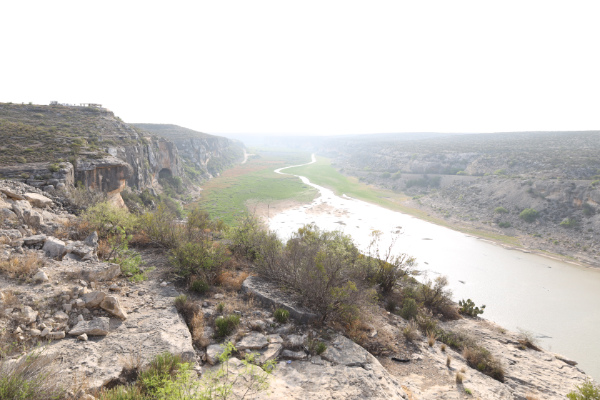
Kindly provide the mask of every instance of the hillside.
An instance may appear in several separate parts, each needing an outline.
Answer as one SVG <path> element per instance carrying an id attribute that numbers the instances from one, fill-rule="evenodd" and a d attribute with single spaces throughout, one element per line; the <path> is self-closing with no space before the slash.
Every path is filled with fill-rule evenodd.
<path id="1" fill-rule="evenodd" d="M 132 126 L 159 136 L 175 143 L 180 154 L 184 161 L 185 169 L 189 176 L 202 180 L 208 179 L 221 173 L 224 169 L 242 161 L 244 158 L 244 147 L 241 142 L 223 137 L 211 135 L 175 125 L 169 124 L 159 124 L 135 123 Z"/>
<path id="2" fill-rule="evenodd" d="M 515 237 L 526 247 L 558 253 L 594 265 L 600 265 L 600 253 L 596 248 L 595 234 L 600 231 L 600 157 L 600 131 L 581 132 L 528 132 L 462 135 L 398 142 L 386 140 L 356 141 L 338 140 L 335 146 L 323 149 L 321 153 L 333 157 L 335 166 L 343 173 L 359 177 L 361 181 L 410 195 L 413 199 L 409 204 L 452 222 Z M 530 219 L 521 214 L 527 209 L 535 209 L 534 217 Z"/>

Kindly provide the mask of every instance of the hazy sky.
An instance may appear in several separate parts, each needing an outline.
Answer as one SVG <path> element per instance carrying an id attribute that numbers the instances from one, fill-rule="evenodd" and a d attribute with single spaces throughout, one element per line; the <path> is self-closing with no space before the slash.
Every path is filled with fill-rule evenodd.
<path id="1" fill-rule="evenodd" d="M 0 6 L 0 101 L 48 103 L 52 100 L 75 103 L 100 102 L 127 122 L 172 123 L 210 133 L 242 132 L 331 134 L 422 131 L 457 132 L 600 129 L 600 1 L 483 1 L 414 1 L 308 1 L 118 1 L 1 1 Z"/>

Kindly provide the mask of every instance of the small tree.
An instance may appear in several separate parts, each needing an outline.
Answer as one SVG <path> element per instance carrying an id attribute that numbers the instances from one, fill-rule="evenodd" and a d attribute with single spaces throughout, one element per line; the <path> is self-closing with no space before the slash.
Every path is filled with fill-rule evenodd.
<path id="1" fill-rule="evenodd" d="M 585 382 L 580 385 L 576 386 L 576 389 L 568 394 L 567 395 L 568 400 L 600 400 L 600 386 L 594 383 L 588 378 Z"/>
<path id="2" fill-rule="evenodd" d="M 536 210 L 532 208 L 528 208 L 524 210 L 519 214 L 519 218 L 520 218 L 526 222 L 530 223 L 535 221 L 538 217 L 540 213 Z"/>

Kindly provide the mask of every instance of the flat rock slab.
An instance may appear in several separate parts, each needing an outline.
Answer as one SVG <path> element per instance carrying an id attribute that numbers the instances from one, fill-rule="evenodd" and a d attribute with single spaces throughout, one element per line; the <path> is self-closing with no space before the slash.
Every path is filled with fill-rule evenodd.
<path id="1" fill-rule="evenodd" d="M 73 336 L 78 336 L 84 334 L 91 336 L 104 336 L 108 334 L 110 329 L 110 322 L 109 318 L 105 317 L 100 317 L 94 319 L 90 321 L 81 321 L 76 324 L 68 333 Z"/>
<path id="2" fill-rule="evenodd" d="M 75 336 L 52 343 L 45 347 L 48 354 L 55 355 L 63 361 L 60 366 L 61 374 L 57 377 L 65 383 L 71 383 L 75 377 L 86 376 L 91 389 L 98 388 L 114 378 L 118 378 L 124 365 L 132 358 L 140 357 L 144 365 L 158 354 L 165 352 L 182 355 L 185 360 L 192 360 L 195 354 L 192 344 L 192 338 L 186 325 L 173 305 L 174 295 L 165 302 L 166 306 L 158 308 L 145 308 L 129 313 L 127 321 L 111 319 L 108 335 L 101 337 L 92 337 L 87 341 L 77 340 Z"/>
<path id="3" fill-rule="evenodd" d="M 52 237 L 47 237 L 42 248 L 43 249 L 47 257 L 60 260 L 67 252 L 65 244 L 62 240 Z"/>
<path id="4" fill-rule="evenodd" d="M 301 323 L 307 324 L 318 319 L 317 315 L 299 305 L 289 297 L 291 296 L 284 293 L 274 284 L 265 280 L 255 276 L 250 276 L 242 283 L 242 293 L 250 294 L 268 308 L 283 308 L 290 312 L 290 317 Z"/>
<path id="5" fill-rule="evenodd" d="M 363 348 L 344 336 L 338 335 L 327 348 L 321 357 L 326 360 L 333 363 L 350 367 L 363 367 L 370 362 L 370 354 Z"/>
<path id="6" fill-rule="evenodd" d="M 268 341 L 266 336 L 258 332 L 252 332 L 246 336 L 241 340 L 235 346 L 237 350 L 258 350 L 262 349 L 268 345 Z"/>
<path id="7" fill-rule="evenodd" d="M 43 208 L 52 205 L 53 201 L 47 197 L 40 194 L 34 193 L 26 193 L 22 196 L 31 203 L 34 207 Z"/>

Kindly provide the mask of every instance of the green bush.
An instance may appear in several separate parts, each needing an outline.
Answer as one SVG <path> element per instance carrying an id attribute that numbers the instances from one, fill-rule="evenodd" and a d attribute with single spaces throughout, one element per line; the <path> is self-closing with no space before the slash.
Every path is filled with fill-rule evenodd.
<path id="1" fill-rule="evenodd" d="M 115 206 L 107 202 L 101 202 L 87 209 L 82 215 L 82 219 L 90 225 L 91 230 L 96 230 L 100 238 L 105 238 L 116 233 L 128 235 L 137 230 L 139 226 L 139 222 L 136 216 L 130 213 L 126 210 Z"/>
<path id="2" fill-rule="evenodd" d="M 475 306 L 475 303 L 470 299 L 466 299 L 468 300 L 460 300 L 458 304 L 459 304 L 459 313 L 473 317 L 477 317 L 479 315 L 484 313 L 485 305 L 482 305 L 481 308 Z"/>
<path id="3" fill-rule="evenodd" d="M 141 227 L 148 237 L 151 242 L 156 245 L 168 248 L 173 248 L 183 241 L 184 232 L 183 225 L 176 223 L 177 215 L 162 202 L 153 212 L 145 212 L 140 218 Z"/>
<path id="4" fill-rule="evenodd" d="M 225 317 L 220 316 L 215 319 L 215 326 L 216 330 L 215 335 L 216 338 L 221 338 L 225 337 L 230 334 L 236 329 L 240 322 L 240 315 L 232 314 Z"/>
<path id="5" fill-rule="evenodd" d="M 287 322 L 290 314 L 288 310 L 280 308 L 277 308 L 274 313 L 274 317 L 277 322 L 282 323 L 282 324 Z"/>
<path id="6" fill-rule="evenodd" d="M 566 217 L 559 225 L 562 227 L 567 228 L 573 228 L 578 226 L 578 221 L 575 219 L 570 217 Z"/>
<path id="7" fill-rule="evenodd" d="M 434 281 L 428 280 L 419 286 L 416 293 L 420 303 L 435 315 L 440 314 L 447 319 L 457 319 L 459 316 L 452 300 L 452 292 L 447 288 L 448 284 L 447 276 L 439 276 Z"/>
<path id="8" fill-rule="evenodd" d="M 499 222 L 498 225 L 501 228 L 508 228 L 512 226 L 510 222 Z"/>
<path id="9" fill-rule="evenodd" d="M 593 206 L 592 206 L 588 203 L 584 203 L 583 206 L 583 214 L 586 216 L 591 216 L 595 214 L 595 210 Z"/>
<path id="10" fill-rule="evenodd" d="M 505 208 L 501 206 L 500 207 L 496 207 L 494 210 L 494 212 L 500 214 L 504 214 L 508 213 L 508 210 Z"/>
<path id="11" fill-rule="evenodd" d="M 588 377 L 585 382 L 580 385 L 577 385 L 575 390 L 566 395 L 569 400 L 600 400 L 600 385 L 594 384 Z"/>
<path id="12" fill-rule="evenodd" d="M 417 304 L 415 300 L 411 298 L 408 298 L 403 301 L 402 308 L 400 312 L 401 317 L 407 320 L 415 319 L 418 313 L 418 308 Z"/>
<path id="13" fill-rule="evenodd" d="M 485 348 L 478 346 L 470 346 L 472 347 L 467 347 L 463 350 L 463 354 L 469 366 L 501 382 L 504 382 L 504 371 L 499 361 Z"/>
<path id="14" fill-rule="evenodd" d="M 201 279 L 195 279 L 190 286 L 191 290 L 200 294 L 205 294 L 210 288 L 209 284 L 205 281 Z"/>
<path id="15" fill-rule="evenodd" d="M 519 214 L 519 218 L 520 218 L 525 221 L 530 223 L 535 221 L 538 217 L 540 213 L 536 210 L 532 208 L 528 208 L 524 210 Z"/>
<path id="16" fill-rule="evenodd" d="M 218 276 L 221 272 L 224 264 L 228 259 L 224 249 L 220 246 L 215 246 L 209 241 L 201 242 L 186 242 L 171 250 L 170 262 L 176 268 L 178 273 L 184 277 L 188 277 L 192 275 L 199 276 L 204 280 L 210 284 L 214 284 Z"/>

